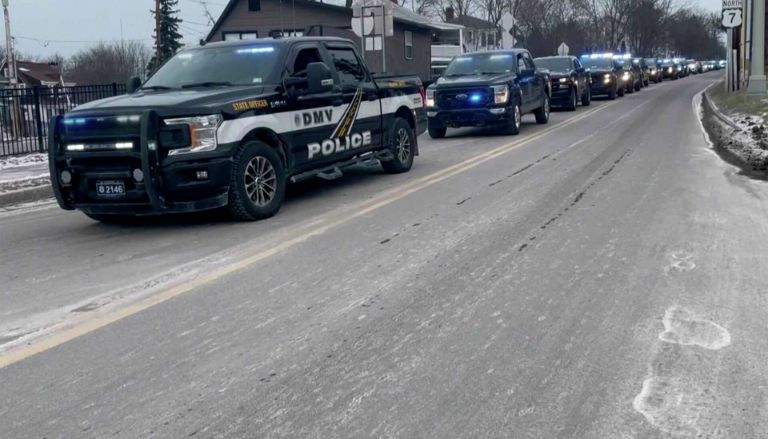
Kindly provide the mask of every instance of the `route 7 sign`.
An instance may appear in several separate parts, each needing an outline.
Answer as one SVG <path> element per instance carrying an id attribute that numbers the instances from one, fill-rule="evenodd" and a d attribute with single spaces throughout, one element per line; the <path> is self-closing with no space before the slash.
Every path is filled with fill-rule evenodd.
<path id="1" fill-rule="evenodd" d="M 742 9 L 724 9 L 722 12 L 722 23 L 723 27 L 728 28 L 734 28 L 740 26 L 742 23 Z"/>
<path id="2" fill-rule="evenodd" d="M 726 28 L 732 28 L 740 26 L 742 23 L 742 11 L 743 5 L 742 0 L 722 0 L 722 25 Z"/>

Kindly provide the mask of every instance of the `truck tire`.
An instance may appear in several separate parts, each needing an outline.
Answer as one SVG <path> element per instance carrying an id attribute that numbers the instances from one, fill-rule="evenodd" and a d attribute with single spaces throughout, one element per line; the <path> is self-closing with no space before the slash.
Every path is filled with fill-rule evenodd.
<path id="1" fill-rule="evenodd" d="M 443 126 L 444 127 L 438 127 L 428 126 L 428 131 L 430 138 L 435 139 L 440 139 L 445 137 L 447 131 L 447 127 Z"/>
<path id="2" fill-rule="evenodd" d="M 407 172 L 411 169 L 414 160 L 414 156 L 416 137 L 413 129 L 405 119 L 396 116 L 391 126 L 390 135 L 393 143 L 392 148 L 392 152 L 394 156 L 393 160 L 380 162 L 386 173 L 395 174 Z"/>
<path id="3" fill-rule="evenodd" d="M 582 106 L 590 106 L 592 97 L 591 94 L 591 87 L 587 87 L 586 90 L 581 99 Z"/>
<path id="4" fill-rule="evenodd" d="M 623 97 L 625 94 L 626 88 L 622 86 L 623 87 L 619 87 L 617 91 L 617 96 L 619 97 Z"/>
<path id="5" fill-rule="evenodd" d="M 504 127 L 505 134 L 514 135 L 519 134 L 521 125 L 522 117 L 521 110 L 519 104 L 515 103 L 512 107 L 511 112 L 512 116 Z"/>
<path id="6" fill-rule="evenodd" d="M 577 93 L 576 87 L 571 89 L 571 94 L 569 102 L 567 106 L 566 105 L 566 110 L 571 111 L 576 111 L 578 102 Z"/>
<path id="7" fill-rule="evenodd" d="M 550 100 L 548 95 L 545 95 L 543 105 L 534 112 L 535 117 L 538 124 L 547 124 L 549 120 L 550 112 Z"/>
<path id="8" fill-rule="evenodd" d="M 230 179 L 228 211 L 232 218 L 241 221 L 251 221 L 271 217 L 278 212 L 285 198 L 286 181 L 283 163 L 274 148 L 260 141 L 252 141 L 241 146 L 235 156 L 233 162 Z"/>
<path id="9" fill-rule="evenodd" d="M 617 87 L 615 87 L 609 92 L 608 97 L 608 99 L 611 100 L 615 100 L 617 97 Z"/>

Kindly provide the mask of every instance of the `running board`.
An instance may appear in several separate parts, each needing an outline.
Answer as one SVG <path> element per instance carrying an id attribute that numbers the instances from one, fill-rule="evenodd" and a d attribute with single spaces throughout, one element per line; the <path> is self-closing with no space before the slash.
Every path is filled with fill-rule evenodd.
<path id="1" fill-rule="evenodd" d="M 342 169 L 357 165 L 365 167 L 377 167 L 383 161 L 389 161 L 394 160 L 394 156 L 389 148 L 374 152 L 370 152 L 358 157 L 353 158 L 347 161 L 335 164 L 322 168 L 305 172 L 291 177 L 290 180 L 293 183 L 304 181 L 316 177 L 328 180 L 332 180 L 337 179 L 343 176 Z"/>

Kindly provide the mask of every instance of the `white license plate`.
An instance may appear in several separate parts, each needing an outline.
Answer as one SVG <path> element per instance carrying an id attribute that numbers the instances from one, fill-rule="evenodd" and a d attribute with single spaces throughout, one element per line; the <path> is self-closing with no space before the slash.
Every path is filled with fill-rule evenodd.
<path id="1" fill-rule="evenodd" d="M 123 181 L 117 180 L 108 180 L 104 181 L 96 181 L 96 193 L 98 197 L 103 198 L 107 198 L 112 199 L 125 197 L 125 185 Z"/>

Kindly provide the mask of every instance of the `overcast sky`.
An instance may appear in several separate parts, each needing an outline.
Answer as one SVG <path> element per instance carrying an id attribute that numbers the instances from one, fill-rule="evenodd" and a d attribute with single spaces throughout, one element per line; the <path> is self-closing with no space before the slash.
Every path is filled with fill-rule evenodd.
<path id="1" fill-rule="evenodd" d="M 23 54 L 45 56 L 57 53 L 67 56 L 82 48 L 99 41 L 132 40 L 144 40 L 149 46 L 152 42 L 153 21 L 149 11 L 154 5 L 154 0 L 10 0 L 11 30 L 16 42 L 16 46 Z M 213 17 L 217 19 L 228 0 L 180 0 L 181 17 L 184 21 L 181 31 L 187 44 L 195 44 L 206 34 L 210 27 L 202 4 L 206 4 Z M 689 4 L 712 10 L 719 10 L 722 0 L 689 0 Z M 5 28 L 0 36 L 4 48 Z"/>

